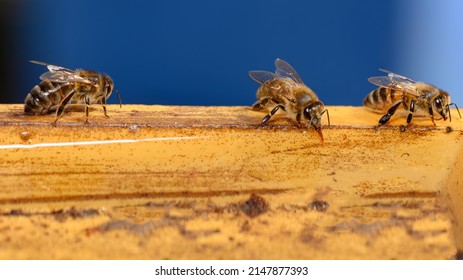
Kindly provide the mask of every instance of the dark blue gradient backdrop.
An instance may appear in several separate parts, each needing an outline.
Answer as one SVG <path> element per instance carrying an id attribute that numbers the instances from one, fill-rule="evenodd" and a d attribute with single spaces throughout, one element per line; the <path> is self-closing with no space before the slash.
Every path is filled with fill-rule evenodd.
<path id="1" fill-rule="evenodd" d="M 2 5 L 4 47 L 2 49 L 2 71 L 8 72 L 7 91 L 0 96 L 3 102 L 22 102 L 29 90 L 39 81 L 38 76 L 47 69 L 27 62 L 31 60 L 39 60 L 71 68 L 86 68 L 108 73 L 112 77 L 124 103 L 198 105 L 249 105 L 253 103 L 258 85 L 248 77 L 248 70 L 274 70 L 273 62 L 277 57 L 286 60 L 293 65 L 308 86 L 312 88 L 327 105 L 361 105 L 363 98 L 374 86 L 368 83 L 367 78 L 379 74 L 378 68 L 385 68 L 416 79 L 434 83 L 450 91 L 461 90 L 463 79 L 444 80 L 448 75 L 443 75 L 443 80 L 432 80 L 436 72 L 449 71 L 448 63 L 456 68 L 463 59 L 450 57 L 445 65 L 428 65 L 425 72 L 421 72 L 422 65 L 412 66 L 423 57 L 448 53 L 445 49 L 436 54 L 424 52 L 408 62 L 406 52 L 418 52 L 416 41 L 420 34 L 426 35 L 427 30 L 420 30 L 420 25 L 412 20 L 400 21 L 401 1 L 354 1 L 332 0 L 322 1 L 266 0 L 252 1 L 182 0 L 160 1 L 108 1 L 88 0 L 70 1 L 48 0 L 7 0 Z M 415 10 L 423 1 L 406 1 L 408 10 Z M 414 43 L 408 41 L 403 29 L 415 35 Z M 108 103 L 117 103 L 117 97 L 111 97 Z M 447 42 L 455 49 L 462 45 Z"/>

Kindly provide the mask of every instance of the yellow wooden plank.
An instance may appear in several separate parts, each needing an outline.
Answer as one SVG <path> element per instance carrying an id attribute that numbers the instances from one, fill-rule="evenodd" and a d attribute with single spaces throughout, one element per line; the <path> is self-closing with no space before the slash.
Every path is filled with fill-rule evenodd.
<path id="1" fill-rule="evenodd" d="M 323 129 L 325 141 L 321 144 L 315 132 L 297 128 L 281 114 L 275 115 L 266 127 L 255 129 L 265 114 L 243 107 L 146 106 L 140 105 L 108 106 L 108 119 L 97 106 L 90 113 L 90 125 L 84 125 L 85 114 L 80 106 L 73 107 L 53 126 L 54 116 L 26 116 L 22 114 L 22 105 L 0 105 L 0 259 L 306 259 L 447 259 L 461 254 L 463 246 L 461 205 L 463 201 L 461 162 L 463 122 L 454 111 L 452 123 L 439 120 L 435 128 L 428 118 L 414 118 L 413 125 L 403 132 L 398 127 L 406 123 L 403 116 L 393 116 L 390 125 L 377 131 L 373 129 L 380 116 L 360 107 L 328 107 L 332 125 Z"/>

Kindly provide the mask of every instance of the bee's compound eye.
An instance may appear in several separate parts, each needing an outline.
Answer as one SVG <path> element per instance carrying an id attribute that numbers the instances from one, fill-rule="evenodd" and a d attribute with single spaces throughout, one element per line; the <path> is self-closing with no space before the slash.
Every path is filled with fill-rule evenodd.
<path id="1" fill-rule="evenodd" d="M 105 83 L 106 92 L 108 93 L 108 94 L 112 92 L 112 84 L 110 83 Z"/>
<path id="2" fill-rule="evenodd" d="M 442 104 L 442 102 L 441 98 L 436 98 L 434 102 L 435 102 L 435 106 L 438 111 L 441 111 L 443 107 Z"/>
<path id="3" fill-rule="evenodd" d="M 311 108 L 309 107 L 305 107 L 303 113 L 305 118 L 310 120 L 311 118 Z"/>

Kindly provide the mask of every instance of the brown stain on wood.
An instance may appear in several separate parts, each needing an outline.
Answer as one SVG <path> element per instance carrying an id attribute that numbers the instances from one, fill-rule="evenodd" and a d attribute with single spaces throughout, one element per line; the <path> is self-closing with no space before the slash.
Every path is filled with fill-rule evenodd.
<path id="1" fill-rule="evenodd" d="M 43 196 L 32 198 L 20 198 L 0 199 L 0 204 L 16 204 L 39 203 L 62 202 L 71 202 L 97 200 L 112 200 L 135 199 L 150 198 L 161 199 L 185 197 L 194 198 L 207 198 L 219 196 L 232 196 L 250 194 L 277 194 L 286 191 L 285 189 L 251 189 L 253 190 L 237 191 L 218 191 L 196 192 L 182 191 L 184 192 L 150 192 L 128 193 L 95 194 L 84 195 L 52 196 Z"/>
<path id="2" fill-rule="evenodd" d="M 433 192 L 426 192 L 410 191 L 408 192 L 404 192 L 384 193 L 375 193 L 371 194 L 363 195 L 363 197 L 368 198 L 382 199 L 389 198 L 422 198 L 437 197 L 439 193 Z"/>
<path id="3" fill-rule="evenodd" d="M 53 127 L 54 116 L 26 116 L 22 114 L 22 105 L 0 105 L 0 258 L 13 259 L 307 259 L 445 259 L 457 256 L 462 250 L 463 236 L 459 233 L 463 223 L 458 207 L 463 201 L 461 166 L 463 121 L 454 118 L 452 123 L 440 121 L 434 127 L 428 118 L 414 118 L 412 126 L 400 132 L 406 118 L 392 117 L 390 126 L 374 129 L 380 116 L 359 107 L 329 107 L 332 126 L 324 125 L 325 143 L 320 143 L 315 132 L 297 128 L 281 114 L 276 114 L 267 125 L 257 129 L 263 114 L 243 107 L 144 106 L 140 105 L 108 106 L 109 119 L 98 108 L 90 111 L 89 125 L 84 125 L 85 115 L 79 106 L 72 107 Z M 69 144 L 90 141 L 117 141 L 104 144 Z"/>

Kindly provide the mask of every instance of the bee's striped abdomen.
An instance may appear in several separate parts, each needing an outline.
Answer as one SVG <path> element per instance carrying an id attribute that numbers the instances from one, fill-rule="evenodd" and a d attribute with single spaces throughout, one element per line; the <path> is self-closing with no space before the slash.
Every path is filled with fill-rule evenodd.
<path id="1" fill-rule="evenodd" d="M 28 95 L 26 96 L 24 110 L 26 114 L 46 114 L 50 112 L 52 107 L 59 104 L 63 97 L 63 85 L 50 82 L 51 81 L 42 81 L 32 89 Z"/>
<path id="2" fill-rule="evenodd" d="M 374 90 L 368 94 L 365 98 L 363 102 L 364 106 L 368 107 L 374 110 L 382 111 L 387 110 L 390 106 L 403 97 L 403 93 L 389 88 L 381 87 Z"/>

